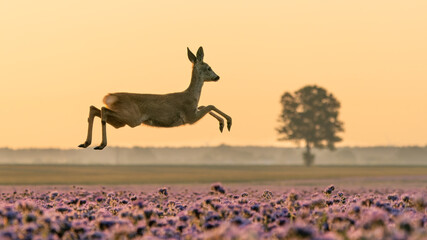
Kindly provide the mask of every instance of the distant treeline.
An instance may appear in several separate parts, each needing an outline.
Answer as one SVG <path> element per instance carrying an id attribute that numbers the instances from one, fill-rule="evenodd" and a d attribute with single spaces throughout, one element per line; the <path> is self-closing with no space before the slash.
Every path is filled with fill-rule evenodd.
<path id="1" fill-rule="evenodd" d="M 54 149 L 21 149 L 17 150 L 6 148 L 0 148 L 0 164 L 85 164 L 124 165 L 202 165 L 222 165 L 226 164 L 237 165 L 303 165 L 301 156 L 304 149 L 298 148 L 260 147 L 252 146 L 242 147 L 221 145 L 216 147 L 192 147 L 170 148 L 139 147 L 127 148 L 109 147 L 102 151 L 95 151 L 91 149 L 72 149 L 68 150 Z M 425 147 L 342 147 L 332 152 L 324 150 L 315 150 L 316 160 L 314 165 L 427 165 L 427 146 Z"/>

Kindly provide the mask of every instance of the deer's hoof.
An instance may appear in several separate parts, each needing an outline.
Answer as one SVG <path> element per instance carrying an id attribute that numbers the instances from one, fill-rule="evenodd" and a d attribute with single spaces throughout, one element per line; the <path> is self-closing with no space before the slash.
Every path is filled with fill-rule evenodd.
<path id="1" fill-rule="evenodd" d="M 101 144 L 101 145 L 98 146 L 93 149 L 97 150 L 101 150 L 104 149 L 106 145 Z"/>
<path id="2" fill-rule="evenodd" d="M 81 148 L 86 148 L 91 144 L 87 142 L 84 143 L 79 145 L 78 147 Z"/>
<path id="3" fill-rule="evenodd" d="M 227 128 L 229 132 L 231 129 L 232 123 L 231 122 L 227 122 Z"/>
<path id="4" fill-rule="evenodd" d="M 222 123 L 219 124 L 219 129 L 221 133 L 223 132 L 224 124 Z"/>

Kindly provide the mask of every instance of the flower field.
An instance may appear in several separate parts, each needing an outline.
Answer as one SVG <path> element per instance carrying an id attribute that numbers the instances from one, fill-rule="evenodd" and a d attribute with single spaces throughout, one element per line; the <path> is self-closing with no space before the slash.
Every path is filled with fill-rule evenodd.
<path id="1" fill-rule="evenodd" d="M 341 189 L 332 185 L 321 187 L 296 187 L 233 185 L 215 183 L 211 185 L 191 185 L 164 187 L 153 186 L 111 187 L 22 187 L 2 189 L 0 199 L 0 239 L 183 239 L 427 239 L 427 188 L 404 189 L 377 188 L 351 188 Z"/>

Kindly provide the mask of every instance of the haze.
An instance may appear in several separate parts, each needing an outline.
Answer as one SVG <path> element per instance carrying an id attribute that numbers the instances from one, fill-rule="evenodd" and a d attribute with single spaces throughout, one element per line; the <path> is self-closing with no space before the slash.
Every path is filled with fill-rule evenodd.
<path id="1" fill-rule="evenodd" d="M 342 104 L 340 119 L 345 123 L 344 141 L 337 146 L 410 145 L 425 145 L 427 132 L 427 13 L 427 0 L 400 1 L 214 1 L 6 1 L 0 1 L 0 79 L 1 85 L 0 146 L 16 148 L 44 147 L 75 148 L 86 138 L 87 120 L 90 105 L 101 107 L 103 96 L 110 92 L 166 93 L 184 90 L 190 82 L 191 64 L 187 59 L 186 46 L 195 52 L 200 45 L 205 48 L 205 60 L 221 78 L 219 82 L 204 84 L 200 105 L 213 104 L 234 118 L 232 132 L 219 133 L 216 119 L 208 116 L 194 125 L 168 129 L 141 127 L 136 128 L 108 129 L 109 146 L 199 146 L 224 144 L 237 145 L 264 145 L 291 146 L 291 143 L 278 142 L 275 129 L 281 108 L 279 101 L 284 91 L 294 91 L 308 84 L 318 84 L 333 93 Z M 95 121 L 93 145 L 100 143 L 100 119 Z"/>

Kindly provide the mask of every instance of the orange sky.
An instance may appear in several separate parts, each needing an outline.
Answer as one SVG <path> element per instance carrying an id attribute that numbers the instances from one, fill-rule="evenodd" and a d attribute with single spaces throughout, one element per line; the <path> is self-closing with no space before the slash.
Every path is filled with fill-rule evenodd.
<path id="1" fill-rule="evenodd" d="M 337 146 L 406 145 L 427 145 L 427 0 L 403 1 L 386 0 L 382 1 L 214 1 L 56 1 L 12 1 L 0 0 L 0 107 L 0 147 L 24 148 L 29 147 L 49 147 L 74 148 L 85 140 L 87 125 L 87 117 L 90 105 L 102 106 L 102 98 L 106 93 L 122 91 L 148 93 L 166 93 L 184 90 L 190 82 L 191 66 L 186 54 L 187 45 L 195 52 L 201 44 L 205 50 L 205 60 L 221 78 L 219 82 L 204 84 L 200 105 L 213 104 L 234 118 L 232 132 L 219 133 L 216 119 L 207 116 L 195 125 L 168 129 L 143 127 L 115 129 L 108 127 L 109 144 L 117 146 L 200 146 L 221 144 L 293 146 L 276 140 L 277 119 L 281 109 L 278 101 L 284 91 L 294 91 L 307 84 L 317 84 L 331 91 L 342 103 L 341 118 L 345 123 L 344 141 Z M 100 142 L 100 124 L 98 119 L 94 127 L 94 146 Z"/>

